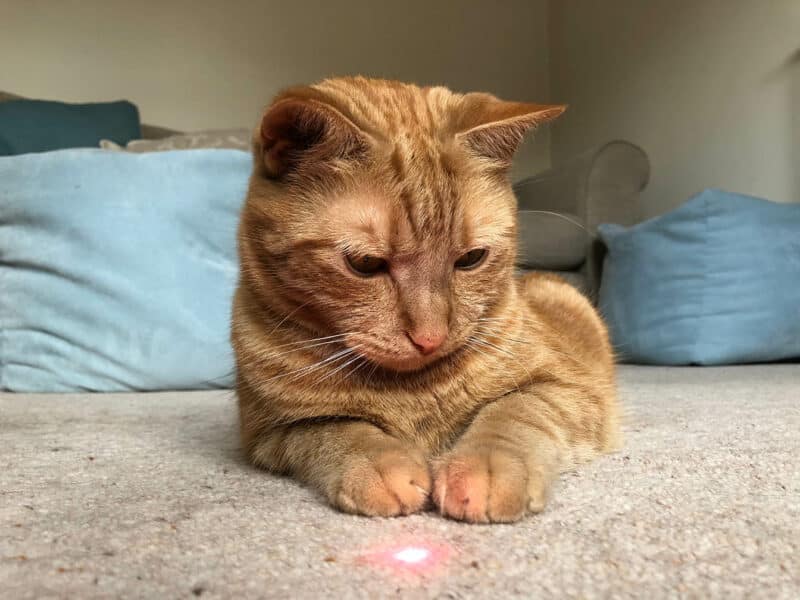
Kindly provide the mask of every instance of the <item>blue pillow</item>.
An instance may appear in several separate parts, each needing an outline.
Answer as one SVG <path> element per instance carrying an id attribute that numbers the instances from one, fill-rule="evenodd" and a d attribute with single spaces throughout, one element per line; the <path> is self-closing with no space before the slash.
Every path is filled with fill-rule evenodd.
<path id="1" fill-rule="evenodd" d="M 87 147 L 98 147 L 100 139 L 109 139 L 121 145 L 141 137 L 139 113 L 135 105 L 126 101 L 102 103 L 78 104 L 39 100 L 16 100 L 0 103 L 0 155 L 12 155 L 68 148 Z"/>
<path id="2" fill-rule="evenodd" d="M 703 192 L 672 212 L 627 229 L 614 225 L 600 225 L 600 235 L 608 248 L 600 292 L 600 308 L 610 327 L 613 342 L 621 359 L 633 362 L 670 365 L 693 364 L 708 365 L 773 361 L 800 357 L 800 204 L 782 204 L 712 189 Z"/>
<path id="3" fill-rule="evenodd" d="M 251 167 L 251 156 L 238 150 L 207 149 L 138 154 L 97 150 L 68 150 L 0 158 L 0 389 L 24 392 L 111 391 L 216 388 L 232 386 L 233 359 L 228 340 L 231 299 L 237 277 L 235 233 Z"/>

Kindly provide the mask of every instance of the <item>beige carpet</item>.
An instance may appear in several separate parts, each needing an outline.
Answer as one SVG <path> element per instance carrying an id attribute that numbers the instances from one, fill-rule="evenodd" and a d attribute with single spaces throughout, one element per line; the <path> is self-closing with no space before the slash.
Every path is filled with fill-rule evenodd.
<path id="1" fill-rule="evenodd" d="M 621 371 L 622 394 L 629 411 L 626 450 L 564 477 L 547 512 L 515 525 L 472 526 L 445 520 L 432 512 L 401 519 L 373 520 L 336 513 L 295 483 L 249 468 L 238 452 L 233 397 L 219 392 L 90 396 L 0 395 L 0 598 L 216 598 L 481 597 L 800 598 L 800 364 L 727 368 L 672 369 L 627 367 Z M 417 548 L 398 556 L 419 563 L 405 563 L 392 556 L 406 548 Z"/>

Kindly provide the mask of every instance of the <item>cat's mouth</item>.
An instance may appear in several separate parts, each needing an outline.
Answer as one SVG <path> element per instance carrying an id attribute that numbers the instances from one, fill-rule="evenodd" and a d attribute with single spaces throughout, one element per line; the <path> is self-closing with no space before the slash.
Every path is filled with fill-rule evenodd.
<path id="1" fill-rule="evenodd" d="M 409 352 L 396 351 L 390 352 L 363 344 L 359 349 L 359 354 L 369 361 L 387 370 L 398 372 L 409 372 L 418 371 L 426 368 L 450 354 L 450 351 L 445 348 L 441 348 L 434 352 L 426 355 L 421 354 L 416 350 Z"/>

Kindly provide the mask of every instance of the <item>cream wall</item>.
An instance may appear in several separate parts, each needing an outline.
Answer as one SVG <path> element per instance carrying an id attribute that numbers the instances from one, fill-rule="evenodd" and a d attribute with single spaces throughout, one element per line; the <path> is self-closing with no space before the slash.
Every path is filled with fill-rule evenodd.
<path id="1" fill-rule="evenodd" d="M 262 107 L 281 87 L 339 74 L 362 74 L 414 81 L 423 84 L 442 83 L 460 91 L 487 90 L 513 100 L 548 101 L 547 0 L 406 0 L 398 3 L 375 0 L 310 1 L 306 0 L 223 1 L 147 0 L 1 0 L 0 19 L 0 89 L 30 96 L 76 101 L 130 99 L 139 106 L 143 120 L 184 130 L 252 126 Z M 514 177 L 542 169 L 549 163 L 549 142 L 544 128 L 535 144 L 526 144 L 517 160 Z"/>
<path id="2" fill-rule="evenodd" d="M 623 137 L 644 146 L 652 161 L 652 181 L 644 197 L 646 214 L 651 215 L 670 209 L 702 188 L 714 186 L 782 201 L 800 201 L 800 61 L 787 62 L 800 47 L 800 0 L 606 0 L 599 2 L 576 0 L 553 0 L 550 5 L 551 100 L 570 103 L 571 108 L 552 129 L 552 157 L 554 164 L 591 145 L 612 138 Z"/>

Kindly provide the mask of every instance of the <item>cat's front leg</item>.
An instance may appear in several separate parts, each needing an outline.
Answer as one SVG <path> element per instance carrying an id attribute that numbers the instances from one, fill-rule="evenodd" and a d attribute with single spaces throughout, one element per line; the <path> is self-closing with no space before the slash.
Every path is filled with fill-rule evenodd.
<path id="1" fill-rule="evenodd" d="M 550 403 L 544 399 L 553 391 L 535 387 L 531 390 L 511 393 L 483 408 L 470 426 L 450 451 L 436 459 L 434 469 L 434 500 L 443 515 L 456 519 L 479 523 L 516 521 L 529 512 L 540 512 L 545 506 L 550 488 L 560 469 L 564 436 Z"/>
<path id="2" fill-rule="evenodd" d="M 271 429 L 261 434 L 255 441 L 250 451 L 251 457 L 255 463 L 270 470 L 290 474 L 320 491 L 333 506 L 347 512 L 372 516 L 392 516 L 405 515 L 419 511 L 427 504 L 431 483 L 426 457 L 417 449 L 387 434 L 367 421 L 343 421 L 300 423 Z"/>

